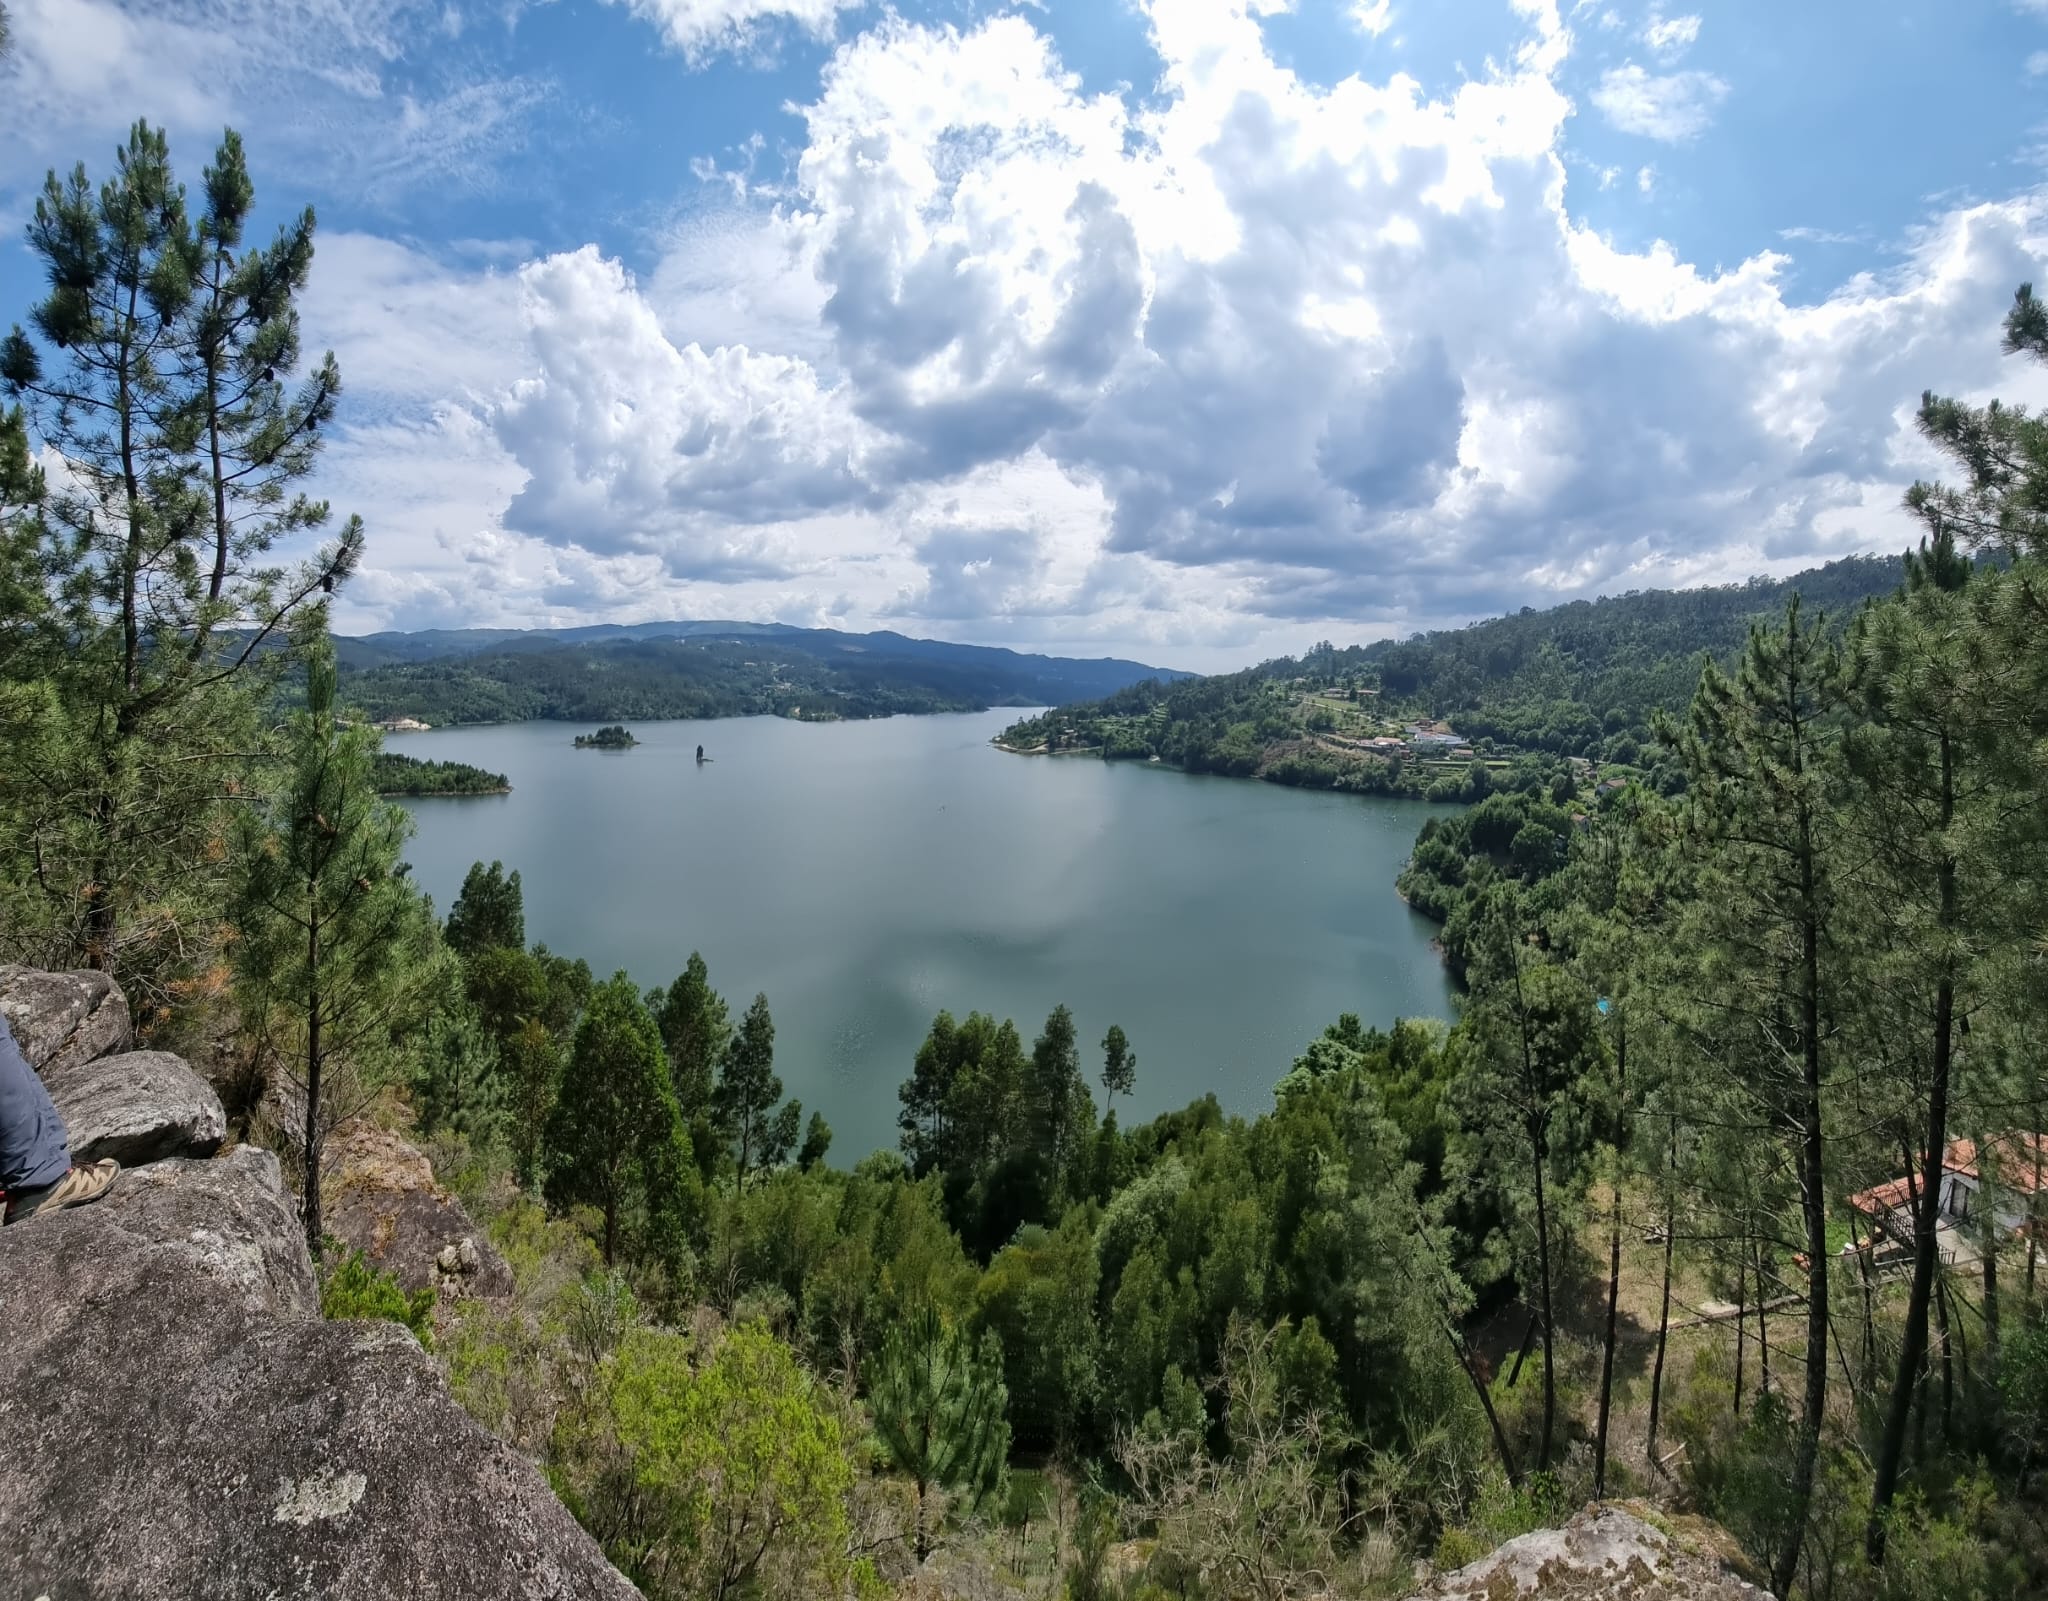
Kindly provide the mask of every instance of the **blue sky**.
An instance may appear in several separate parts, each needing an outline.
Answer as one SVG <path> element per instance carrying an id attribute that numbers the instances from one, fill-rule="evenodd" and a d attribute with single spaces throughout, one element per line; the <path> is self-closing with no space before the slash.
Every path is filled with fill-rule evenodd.
<path id="1" fill-rule="evenodd" d="M 45 170 L 82 159 L 100 173 L 130 118 L 163 122 L 191 182 L 225 123 L 246 136 L 262 202 L 278 215 L 310 200 L 322 226 L 307 332 L 336 351 L 349 390 L 320 488 L 370 524 L 370 560 L 337 612 L 343 628 L 734 615 L 1214 667 L 1596 592 L 1743 577 L 1906 542 L 1899 490 L 1935 467 L 1910 427 L 1922 388 L 2027 399 L 2038 382 L 1996 353 L 2001 309 L 2048 252 L 2048 1 L 1648 5 L 1635 0 L 1063 0 L 872 5 L 826 0 L 9 0 L 17 50 L 0 72 L 0 320 L 21 315 L 38 288 L 20 233 Z"/>

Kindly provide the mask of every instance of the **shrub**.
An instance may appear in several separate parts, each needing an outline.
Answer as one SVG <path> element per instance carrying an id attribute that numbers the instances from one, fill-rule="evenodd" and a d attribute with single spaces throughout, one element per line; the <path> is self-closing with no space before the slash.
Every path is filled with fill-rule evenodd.
<path id="1" fill-rule="evenodd" d="M 391 1272 L 371 1267 L 360 1249 L 354 1249 L 336 1266 L 323 1272 L 321 1280 L 321 1312 L 329 1319 L 385 1319 L 407 1327 L 427 1350 L 433 1349 L 433 1312 L 436 1296 L 431 1288 L 407 1293 Z"/>

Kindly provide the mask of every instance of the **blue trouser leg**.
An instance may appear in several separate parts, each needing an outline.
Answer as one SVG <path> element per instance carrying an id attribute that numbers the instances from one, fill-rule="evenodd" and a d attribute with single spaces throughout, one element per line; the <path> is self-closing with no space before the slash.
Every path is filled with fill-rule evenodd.
<path id="1" fill-rule="evenodd" d="M 15 1191 L 39 1188 L 61 1180 L 71 1164 L 67 1133 L 61 1118 L 42 1084 L 17 1045 L 4 1017 L 0 1017 L 0 1190 Z"/>

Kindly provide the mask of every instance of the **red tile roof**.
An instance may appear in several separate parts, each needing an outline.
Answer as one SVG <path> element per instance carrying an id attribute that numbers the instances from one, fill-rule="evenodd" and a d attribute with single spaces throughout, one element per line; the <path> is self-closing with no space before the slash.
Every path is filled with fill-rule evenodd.
<path id="1" fill-rule="evenodd" d="M 2048 1136 L 2014 1131 L 2000 1136 L 1989 1143 L 2000 1185 L 2021 1194 L 2034 1194 L 2048 1189 Z M 1962 1138 L 1950 1142 L 1945 1153 L 1945 1166 L 1949 1170 L 1973 1177 L 1978 1177 L 1978 1147 L 1972 1139 Z"/>
<path id="2" fill-rule="evenodd" d="M 1901 1177 L 1878 1185 L 1850 1197 L 1849 1204 L 1853 1209 L 1870 1216 L 1882 1217 L 1911 1204 L 1911 1180 Z"/>

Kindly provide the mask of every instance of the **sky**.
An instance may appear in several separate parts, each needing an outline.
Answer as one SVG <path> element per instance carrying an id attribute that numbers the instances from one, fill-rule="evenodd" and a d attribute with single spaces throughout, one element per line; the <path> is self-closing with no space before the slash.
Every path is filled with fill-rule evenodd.
<path id="1" fill-rule="evenodd" d="M 340 630 L 720 617 L 868 629 L 1211 670 L 1591 595 L 1776 574 L 1912 541 L 1902 488 L 1940 470 L 1912 423 L 1922 391 L 2041 402 L 2048 385 L 1997 350 L 2002 311 L 2048 255 L 2048 0 L 1694 0 L 900 0 L 8 0 L 16 48 L 0 72 L 0 327 L 26 315 L 41 286 L 23 231 L 46 172 L 82 161 L 100 178 L 134 117 L 162 124 L 194 189 L 224 125 L 246 139 L 265 232 L 307 203 L 320 219 L 306 339 L 337 354 L 346 391 L 315 487 L 369 527 L 367 560 L 335 608 Z"/>

